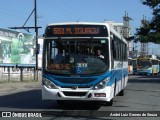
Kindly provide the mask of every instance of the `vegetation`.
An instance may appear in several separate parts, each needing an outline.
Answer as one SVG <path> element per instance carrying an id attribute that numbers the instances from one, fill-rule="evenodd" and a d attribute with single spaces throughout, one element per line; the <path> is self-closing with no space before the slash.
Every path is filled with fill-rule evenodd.
<path id="1" fill-rule="evenodd" d="M 142 4 L 149 6 L 153 11 L 152 14 L 153 16 L 151 20 L 145 20 L 144 18 L 143 22 L 143 26 L 142 26 L 136 30 L 135 38 L 135 42 L 139 42 L 138 41 L 143 43 L 152 42 L 156 44 L 159 44 L 160 42 L 160 0 L 141 0 Z"/>

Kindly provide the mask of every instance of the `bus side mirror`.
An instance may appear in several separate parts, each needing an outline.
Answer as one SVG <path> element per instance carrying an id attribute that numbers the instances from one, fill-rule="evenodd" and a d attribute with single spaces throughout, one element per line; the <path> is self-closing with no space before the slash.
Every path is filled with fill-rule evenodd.
<path id="1" fill-rule="evenodd" d="M 34 48 L 34 54 L 39 54 L 40 50 L 40 44 L 37 44 L 37 48 Z"/>

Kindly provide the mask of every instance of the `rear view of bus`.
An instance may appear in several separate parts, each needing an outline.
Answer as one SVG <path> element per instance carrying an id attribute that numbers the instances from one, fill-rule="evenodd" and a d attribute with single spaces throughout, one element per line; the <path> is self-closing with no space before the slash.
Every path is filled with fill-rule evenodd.
<path id="1" fill-rule="evenodd" d="M 112 69 L 114 69 L 114 65 L 112 54 L 112 49 L 110 37 L 110 33 L 109 26 L 104 24 L 78 23 L 65 23 L 63 24 L 51 24 L 47 26 L 44 36 L 43 57 L 43 63 L 42 86 L 42 100 L 57 100 L 58 103 L 63 103 L 61 102 L 69 100 L 82 101 L 100 101 L 112 105 L 113 101 L 113 97 L 120 92 L 123 94 L 123 89 L 125 88 L 127 80 L 124 82 L 125 79 L 128 75 L 127 70 L 127 59 L 126 64 L 125 71 L 122 69 L 115 68 L 115 71 L 122 71 L 119 74 L 121 79 L 117 79 L 119 78 L 112 75 L 115 74 Z M 123 68 L 123 64 L 120 64 L 122 68 Z M 122 76 L 126 76 L 123 79 Z M 118 61 L 115 65 L 118 64 Z"/>

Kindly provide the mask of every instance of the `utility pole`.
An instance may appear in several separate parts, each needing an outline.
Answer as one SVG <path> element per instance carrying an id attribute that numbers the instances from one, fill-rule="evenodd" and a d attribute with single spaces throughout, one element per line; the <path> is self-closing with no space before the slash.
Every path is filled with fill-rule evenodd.
<path id="1" fill-rule="evenodd" d="M 39 50 L 38 43 L 38 34 L 37 21 L 37 4 L 36 0 L 34 0 L 34 11 L 35 15 L 34 13 L 35 21 L 35 29 L 36 37 L 35 35 L 36 45 L 36 70 L 38 71 L 38 53 L 39 55 L 38 50 L 39 52 L 38 48 Z M 36 73 L 38 74 L 38 72 Z M 37 75 L 37 76 L 38 76 L 39 75 Z"/>

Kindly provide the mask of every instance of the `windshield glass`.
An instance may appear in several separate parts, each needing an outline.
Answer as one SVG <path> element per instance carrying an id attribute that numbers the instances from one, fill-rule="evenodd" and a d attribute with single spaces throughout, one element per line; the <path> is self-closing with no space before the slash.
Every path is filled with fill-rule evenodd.
<path id="1" fill-rule="evenodd" d="M 108 43 L 107 39 L 57 39 L 55 40 L 45 40 L 44 59 L 44 68 L 47 72 L 51 72 L 55 74 L 69 74 L 73 75 L 78 74 L 78 75 L 95 74 L 99 74 L 104 72 L 108 70 L 109 66 L 108 44 Z"/>
<path id="2" fill-rule="evenodd" d="M 138 63 L 139 68 L 143 68 L 148 69 L 150 66 L 151 68 L 151 62 L 149 61 L 137 61 Z"/>

